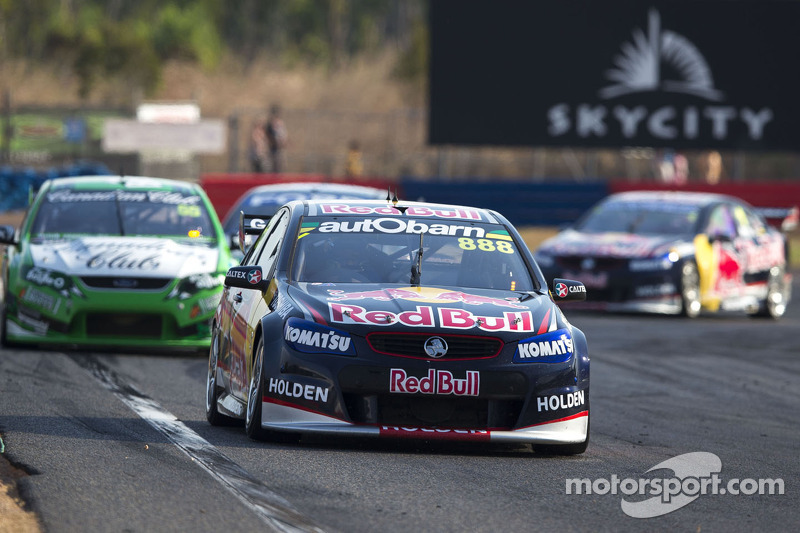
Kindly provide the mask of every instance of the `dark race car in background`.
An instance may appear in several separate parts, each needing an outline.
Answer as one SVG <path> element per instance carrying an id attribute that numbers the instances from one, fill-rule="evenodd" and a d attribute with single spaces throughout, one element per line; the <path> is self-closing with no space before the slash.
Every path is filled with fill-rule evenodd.
<path id="1" fill-rule="evenodd" d="M 196 184 L 174 180 L 129 176 L 90 176 L 47 180 L 36 195 L 18 232 L 12 226 L 0 226 L 0 243 L 6 244 L 2 275 L 4 288 L 2 344 L 93 346 L 139 349 L 206 351 L 210 343 L 210 320 L 218 305 L 225 273 L 231 264 L 230 253 L 219 221 L 204 191 Z"/>
<path id="2" fill-rule="evenodd" d="M 788 242 L 782 231 L 768 224 L 764 214 L 779 218 L 785 231 L 797 223 L 797 209 L 759 210 L 734 197 L 710 193 L 634 191 L 611 195 L 593 208 L 574 225 L 542 243 L 534 255 L 546 277 L 567 277 L 582 281 L 589 290 L 587 301 L 580 305 L 612 311 L 677 314 L 695 318 L 700 312 L 743 311 L 753 316 L 782 317 L 791 296 L 791 276 L 787 271 Z"/>
<path id="3" fill-rule="evenodd" d="M 530 443 L 561 454 L 583 453 L 589 440 L 589 360 L 585 335 L 567 321 L 556 302 L 586 298 L 582 283 L 554 279 L 552 295 L 528 248 L 506 219 L 494 211 L 447 205 L 349 200 L 292 201 L 276 213 L 238 266 L 229 270 L 214 324 L 208 371 L 206 410 L 209 423 L 222 424 L 232 419 L 244 419 L 247 433 L 253 438 L 282 439 L 304 433 L 399 438 L 471 440 Z"/>
<path id="4" fill-rule="evenodd" d="M 247 213 L 251 220 L 262 228 L 282 205 L 290 201 L 306 199 L 381 199 L 387 197 L 387 190 L 366 186 L 337 183 L 311 182 L 270 184 L 254 187 L 245 192 L 228 211 L 223 220 L 223 228 L 235 256 L 240 259 L 243 254 L 239 248 L 239 240 L 238 236 L 241 212 Z"/>

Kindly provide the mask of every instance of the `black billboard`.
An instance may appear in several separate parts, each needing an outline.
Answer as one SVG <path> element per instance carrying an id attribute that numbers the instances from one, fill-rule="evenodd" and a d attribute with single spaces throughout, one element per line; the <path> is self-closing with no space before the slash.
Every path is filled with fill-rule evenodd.
<path id="1" fill-rule="evenodd" d="M 665 0 L 646 2 L 639 0 L 560 0 L 469 2 L 458 0 L 430 0 L 431 36 L 429 138 L 431 144 L 599 147 L 642 146 L 699 149 L 798 150 L 800 146 L 800 2 L 784 0 Z"/>

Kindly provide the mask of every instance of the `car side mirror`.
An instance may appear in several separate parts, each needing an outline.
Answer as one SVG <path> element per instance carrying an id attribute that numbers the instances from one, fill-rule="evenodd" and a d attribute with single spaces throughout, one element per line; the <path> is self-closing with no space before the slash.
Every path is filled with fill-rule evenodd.
<path id="1" fill-rule="evenodd" d="M 553 299 L 557 303 L 568 301 L 585 301 L 587 295 L 585 286 L 582 282 L 573 280 L 555 278 L 552 283 L 552 287 L 551 294 Z"/>
<path id="2" fill-rule="evenodd" d="M 733 241 L 733 239 L 730 235 L 724 234 L 709 234 L 708 237 L 709 242 L 720 242 L 724 243 Z"/>
<path id="3" fill-rule="evenodd" d="M 236 266 L 231 268 L 226 272 L 225 285 L 227 286 L 248 289 L 258 290 L 265 292 L 268 287 L 268 283 L 263 274 L 262 266 Z"/>
<path id="4" fill-rule="evenodd" d="M 8 244 L 13 245 L 17 244 L 15 237 L 16 231 L 15 227 L 11 225 L 0 225 L 0 244 Z"/>

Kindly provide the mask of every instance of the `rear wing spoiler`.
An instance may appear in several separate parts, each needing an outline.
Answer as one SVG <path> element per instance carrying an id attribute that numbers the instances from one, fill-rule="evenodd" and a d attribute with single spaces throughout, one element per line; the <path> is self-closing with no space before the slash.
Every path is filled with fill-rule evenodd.
<path id="1" fill-rule="evenodd" d="M 797 206 L 789 208 L 759 207 L 754 208 L 757 213 L 764 217 L 769 224 L 778 228 L 785 232 L 791 231 L 797 227 L 800 220 L 800 211 Z"/>
<path id="2" fill-rule="evenodd" d="M 263 230 L 267 225 L 271 217 L 267 216 L 253 215 L 247 214 L 240 210 L 239 217 L 239 225 L 238 240 L 240 249 L 242 252 L 246 252 L 247 247 L 254 239 L 248 239 L 248 236 L 260 235 Z"/>

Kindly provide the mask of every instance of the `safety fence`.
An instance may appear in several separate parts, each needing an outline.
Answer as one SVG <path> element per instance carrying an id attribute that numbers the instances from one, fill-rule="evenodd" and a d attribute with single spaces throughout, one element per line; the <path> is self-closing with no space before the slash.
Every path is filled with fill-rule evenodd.
<path id="1" fill-rule="evenodd" d="M 25 209 L 28 204 L 30 192 L 37 190 L 47 179 L 70 176 L 101 175 L 110 173 L 109 169 L 102 163 L 80 161 L 69 165 L 38 170 L 30 167 L 16 168 L 9 166 L 0 167 L 0 212 Z"/>

